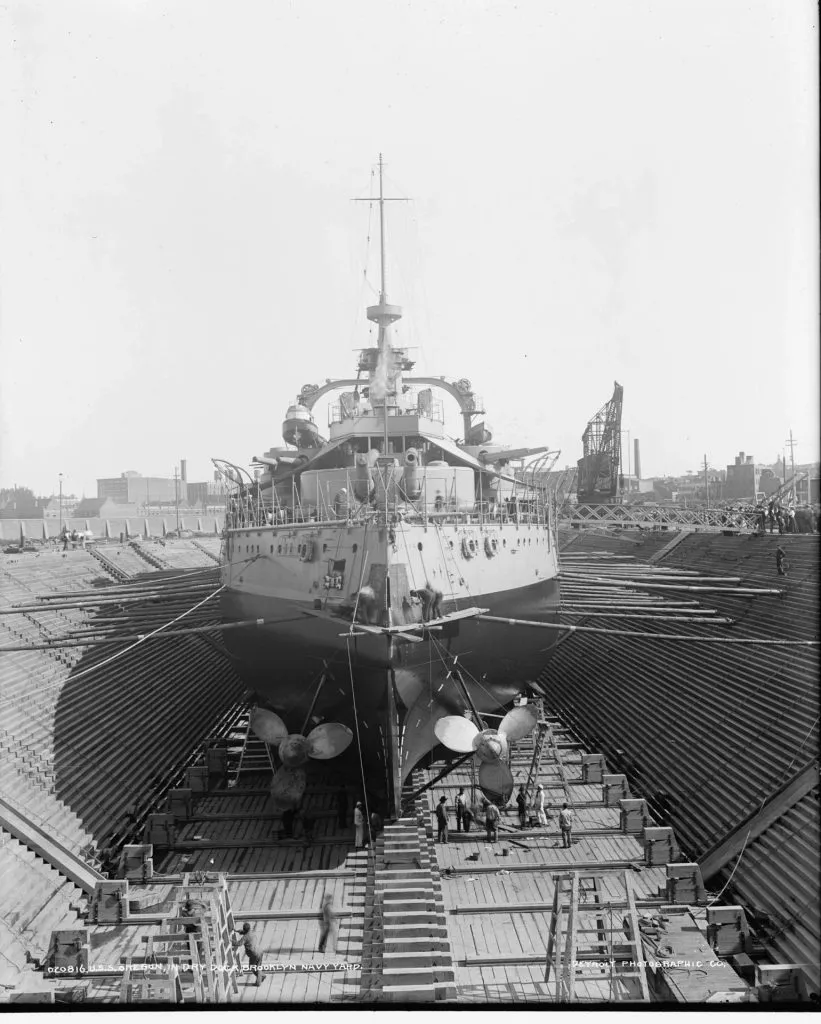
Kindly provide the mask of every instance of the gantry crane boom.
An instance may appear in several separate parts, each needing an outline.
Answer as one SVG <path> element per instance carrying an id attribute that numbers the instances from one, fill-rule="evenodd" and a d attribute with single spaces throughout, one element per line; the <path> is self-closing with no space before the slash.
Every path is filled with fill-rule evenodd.
<path id="1" fill-rule="evenodd" d="M 623 389 L 619 382 L 614 382 L 614 391 L 611 398 L 588 423 L 582 436 L 583 456 L 578 462 L 578 500 L 585 503 L 614 501 L 619 491 L 621 456 L 621 424 Z"/>

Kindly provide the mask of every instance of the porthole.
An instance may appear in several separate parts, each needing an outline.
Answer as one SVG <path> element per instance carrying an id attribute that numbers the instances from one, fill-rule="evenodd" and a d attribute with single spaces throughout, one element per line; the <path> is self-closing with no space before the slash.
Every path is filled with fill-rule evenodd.
<path id="1" fill-rule="evenodd" d="M 417 547 L 419 551 L 422 551 L 423 550 L 423 546 L 422 542 L 418 542 Z"/>

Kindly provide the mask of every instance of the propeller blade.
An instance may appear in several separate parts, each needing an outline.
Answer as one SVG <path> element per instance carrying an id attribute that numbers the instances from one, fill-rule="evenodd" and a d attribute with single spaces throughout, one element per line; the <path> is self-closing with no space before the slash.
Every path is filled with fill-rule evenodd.
<path id="1" fill-rule="evenodd" d="M 496 760 L 482 763 L 479 768 L 478 779 L 480 787 L 487 798 L 496 803 L 506 804 L 512 794 L 514 787 L 514 781 L 510 770 L 504 762 Z"/>
<path id="2" fill-rule="evenodd" d="M 342 753 L 349 747 L 353 740 L 353 733 L 351 729 L 340 723 L 326 723 L 318 726 L 311 731 L 307 737 L 309 757 L 322 760 L 334 758 Z"/>
<path id="3" fill-rule="evenodd" d="M 500 722 L 498 731 L 509 741 L 521 739 L 530 733 L 536 728 L 538 721 L 537 713 L 529 704 L 511 709 Z"/>
<path id="4" fill-rule="evenodd" d="M 280 767 L 273 777 L 271 784 L 271 797 L 275 807 L 288 809 L 297 805 L 303 796 L 306 786 L 306 775 L 304 770 L 300 768 Z"/>
<path id="5" fill-rule="evenodd" d="M 275 713 L 264 708 L 256 707 L 252 713 L 250 721 L 250 728 L 257 736 L 268 744 L 277 745 L 288 735 L 288 730 L 282 719 Z"/>
<path id="6" fill-rule="evenodd" d="M 468 753 L 474 749 L 473 742 L 479 732 L 474 723 L 462 716 L 449 715 L 440 719 L 434 727 L 434 732 L 438 740 L 449 749 L 458 753 Z"/>

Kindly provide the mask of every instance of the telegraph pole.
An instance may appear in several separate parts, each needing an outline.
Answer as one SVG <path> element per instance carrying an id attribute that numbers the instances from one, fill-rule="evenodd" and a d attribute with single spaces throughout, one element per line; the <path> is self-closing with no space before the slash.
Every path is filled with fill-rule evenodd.
<path id="1" fill-rule="evenodd" d="M 709 510 L 709 493 L 708 470 L 708 465 L 706 453 L 705 453 L 703 458 L 704 474 L 705 487 L 706 497 L 706 506 Z"/>
<path id="2" fill-rule="evenodd" d="M 794 449 L 798 442 L 793 436 L 792 429 L 790 429 L 790 437 L 784 443 L 790 447 L 791 453 L 791 467 L 792 485 L 791 490 L 793 501 L 796 499 L 795 476 Z M 786 478 L 786 462 L 784 466 L 785 476 Z"/>

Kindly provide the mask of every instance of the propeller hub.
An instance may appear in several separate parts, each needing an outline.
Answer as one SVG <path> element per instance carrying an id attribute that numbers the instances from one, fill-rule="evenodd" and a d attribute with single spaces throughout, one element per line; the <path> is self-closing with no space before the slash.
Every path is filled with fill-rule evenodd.
<path id="1" fill-rule="evenodd" d="M 476 754 L 481 761 L 486 762 L 497 761 L 506 753 L 507 745 L 504 738 L 496 730 L 485 730 L 477 735 L 473 741 Z"/>
<path id="2" fill-rule="evenodd" d="M 287 767 L 296 767 L 302 765 L 308 760 L 310 747 L 308 740 L 304 736 L 297 734 L 293 734 L 288 736 L 283 740 L 278 749 L 279 755 L 283 763 Z"/>

